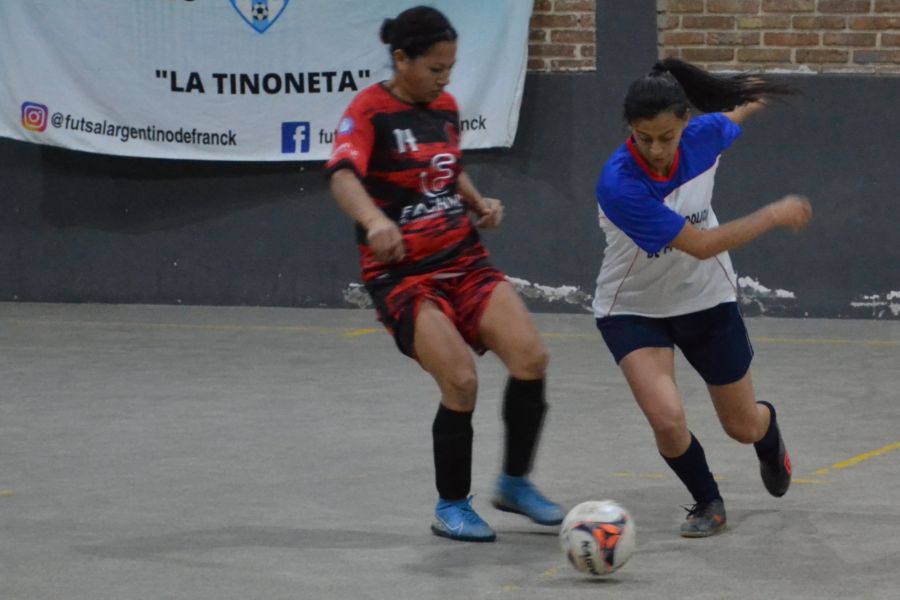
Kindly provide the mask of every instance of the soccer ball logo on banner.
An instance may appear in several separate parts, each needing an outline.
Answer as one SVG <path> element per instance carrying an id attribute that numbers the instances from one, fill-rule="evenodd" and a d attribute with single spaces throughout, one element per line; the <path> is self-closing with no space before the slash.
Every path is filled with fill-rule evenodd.
<path id="1" fill-rule="evenodd" d="M 289 0 L 230 0 L 232 5 L 245 22 L 256 30 L 260 34 L 264 33 L 281 15 L 288 4 Z"/>

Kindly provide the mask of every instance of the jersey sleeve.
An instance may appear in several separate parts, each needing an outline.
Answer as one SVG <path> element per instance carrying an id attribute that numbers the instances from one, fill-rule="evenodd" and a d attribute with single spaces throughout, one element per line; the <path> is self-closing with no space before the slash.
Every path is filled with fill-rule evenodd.
<path id="1" fill-rule="evenodd" d="M 603 213 L 613 224 L 621 230 L 641 249 L 649 253 L 657 253 L 667 246 L 681 231 L 685 225 L 685 218 L 668 207 L 638 182 L 633 182 L 611 189 L 601 183 L 597 189 L 597 199 Z"/>
<path id="2" fill-rule="evenodd" d="M 361 179 L 366 176 L 374 142 L 374 127 L 368 115 L 361 109 L 360 102 L 354 100 L 346 110 L 339 123 L 336 132 L 331 156 L 326 165 L 326 175 L 330 175 L 342 168 L 351 168 Z"/>
<path id="3" fill-rule="evenodd" d="M 695 118 L 698 124 L 698 137 L 709 141 L 716 146 L 714 149 L 717 154 L 722 152 L 730 147 L 735 140 L 741 135 L 742 131 L 741 127 L 722 113 L 709 113 Z"/>

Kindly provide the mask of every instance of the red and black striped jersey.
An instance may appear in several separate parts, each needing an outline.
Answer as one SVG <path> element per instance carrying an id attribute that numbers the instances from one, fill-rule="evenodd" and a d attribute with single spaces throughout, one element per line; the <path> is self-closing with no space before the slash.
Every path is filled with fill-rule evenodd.
<path id="1" fill-rule="evenodd" d="M 435 271 L 461 270 L 487 263 L 488 256 L 458 191 L 457 179 L 462 170 L 462 154 L 459 143 L 459 113 L 456 100 L 446 92 L 427 105 L 411 104 L 398 99 L 379 83 L 360 92 L 345 111 L 336 131 L 332 155 L 326 166 L 328 175 L 342 168 L 350 168 L 357 174 L 367 192 L 383 212 L 398 225 L 402 233 L 406 256 L 401 263 L 386 264 L 376 261 L 366 242 L 365 232 L 357 226 L 357 241 L 360 253 L 363 281 L 386 280 Z"/>

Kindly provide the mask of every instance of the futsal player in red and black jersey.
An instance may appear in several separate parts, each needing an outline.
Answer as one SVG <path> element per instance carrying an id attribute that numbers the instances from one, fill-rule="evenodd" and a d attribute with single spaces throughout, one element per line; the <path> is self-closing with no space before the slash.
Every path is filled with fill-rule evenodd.
<path id="1" fill-rule="evenodd" d="M 520 513 L 543 525 L 557 525 L 563 518 L 562 508 L 545 498 L 528 479 L 547 405 L 544 398 L 547 351 L 525 305 L 503 274 L 492 266 L 476 229 L 498 227 L 504 214 L 500 200 L 482 197 L 463 169 L 458 108 L 455 99 L 444 91 L 456 59 L 457 33 L 442 12 L 419 5 L 382 24 L 381 40 L 389 45 L 394 67 L 392 78 L 361 91 L 347 109 L 338 126 L 332 156 L 327 165 L 332 193 L 341 208 L 356 222 L 363 280 L 380 318 L 403 353 L 416 360 L 436 381 L 442 397 L 432 428 L 438 500 L 432 530 L 436 535 L 465 541 L 494 541 L 495 533 L 471 506 L 472 426 L 478 383 L 473 354 L 492 350 L 510 371 L 501 410 L 507 431 L 503 471 L 498 478 L 493 503 L 499 510 Z"/>

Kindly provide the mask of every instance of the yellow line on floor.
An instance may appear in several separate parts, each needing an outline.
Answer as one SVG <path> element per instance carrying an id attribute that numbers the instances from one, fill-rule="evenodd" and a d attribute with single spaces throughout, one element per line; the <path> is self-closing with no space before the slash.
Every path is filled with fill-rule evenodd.
<path id="1" fill-rule="evenodd" d="M 361 331 L 343 327 L 308 326 L 298 325 L 249 325 L 227 324 L 167 323 L 159 323 L 136 321 L 95 321 L 77 320 L 73 321 L 61 320 L 9 319 L 0 319 L 0 321 L 17 324 L 47 326 L 59 326 L 64 325 L 112 328 L 129 327 L 140 327 L 162 329 L 176 329 L 226 332 L 231 331 L 255 331 L 289 333 L 313 333 L 320 334 L 343 333 Z"/>
<path id="2" fill-rule="evenodd" d="M 593 333 L 570 333 L 548 332 L 541 332 L 542 337 L 552 339 L 574 339 L 597 340 L 602 342 L 599 332 Z"/>
<path id="3" fill-rule="evenodd" d="M 819 469 L 814 472 L 818 475 L 824 475 L 833 470 L 839 470 L 848 468 L 875 457 L 883 455 L 896 450 L 900 450 L 900 442 L 894 442 L 879 449 L 864 453 L 858 455 L 843 461 L 838 462 L 833 464 L 829 467 Z"/>
<path id="4" fill-rule="evenodd" d="M 367 328 L 363 329 L 357 329 L 345 332 L 344 335 L 346 337 L 357 337 L 372 334 L 381 331 L 381 329 L 375 328 Z"/>
<path id="5" fill-rule="evenodd" d="M 890 340 L 851 339 L 831 338 L 809 338 L 765 336 L 751 336 L 751 341 L 755 343 L 766 344 L 807 345 L 823 345 L 840 346 L 857 345 L 881 347 L 900 347 L 900 341 Z M 572 339 L 603 340 L 598 333 L 575 333 L 541 332 L 542 337 L 549 339 Z"/>
<path id="6" fill-rule="evenodd" d="M 845 339 L 835 338 L 803 338 L 781 337 L 759 336 L 751 336 L 751 342 L 792 344 L 801 345 L 866 345 L 886 347 L 891 347 L 900 346 L 900 341 L 888 340 Z"/>
<path id="7" fill-rule="evenodd" d="M 381 328 L 359 328 L 295 325 L 249 325 L 214 323 L 205 324 L 193 323 L 159 323 L 140 321 L 110 321 L 49 319 L 7 318 L 0 317 L 0 322 L 22 325 L 57 326 L 62 325 L 100 327 L 136 327 L 220 331 L 266 331 L 288 333 L 308 333 L 325 334 L 336 333 L 348 337 L 367 335 L 381 330 Z M 857 345 L 883 347 L 900 347 L 900 340 L 888 340 L 827 338 L 759 336 L 750 336 L 753 343 L 764 343 L 802 345 L 829 345 L 836 346 Z M 548 339 L 571 340 L 586 340 L 602 342 L 599 332 L 588 331 L 583 333 L 541 332 L 542 336 Z"/>
<path id="8" fill-rule="evenodd" d="M 660 480 L 667 477 L 665 473 L 653 472 L 655 473 L 636 473 L 624 471 L 621 471 L 614 474 L 616 477 L 627 478 L 636 478 Z"/>

